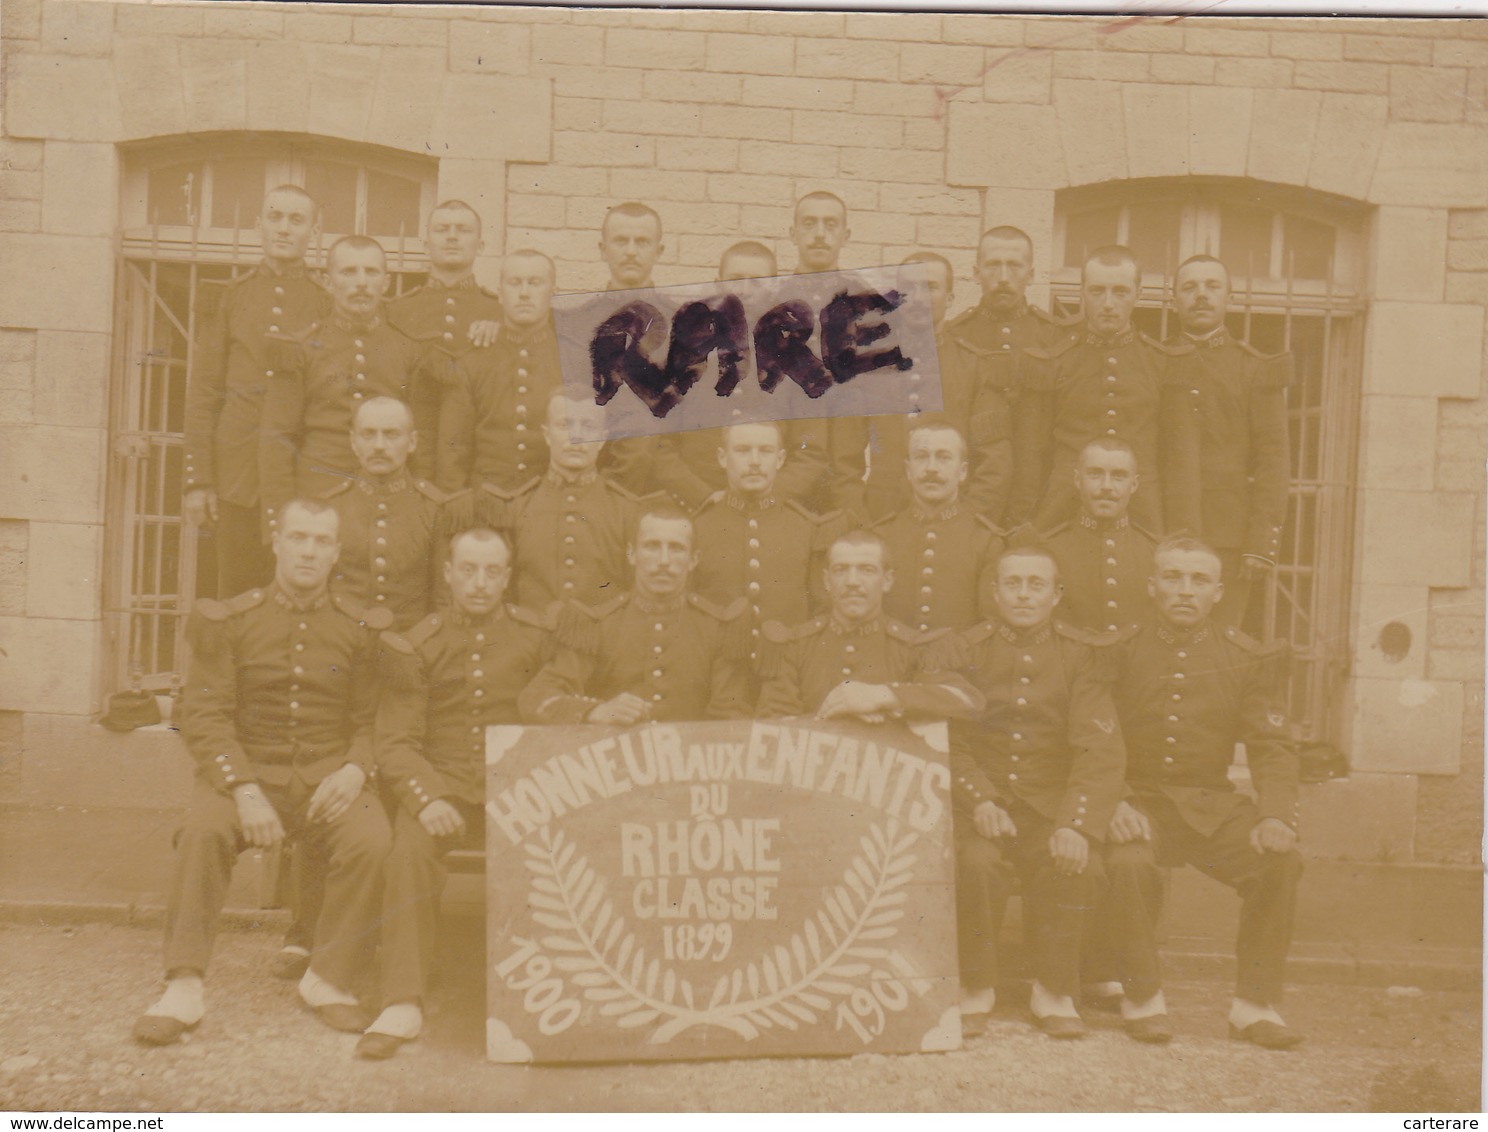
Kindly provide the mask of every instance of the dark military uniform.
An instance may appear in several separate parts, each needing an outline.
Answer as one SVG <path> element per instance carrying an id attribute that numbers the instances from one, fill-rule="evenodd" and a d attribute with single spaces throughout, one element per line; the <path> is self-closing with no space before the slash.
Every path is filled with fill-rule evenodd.
<path id="1" fill-rule="evenodd" d="M 322 495 L 359 470 L 349 440 L 354 411 L 362 401 L 381 396 L 393 397 L 410 405 L 421 442 L 409 461 L 413 474 L 426 477 L 437 442 L 439 388 L 434 357 L 428 346 L 411 339 L 379 318 L 367 323 L 355 323 L 337 314 L 298 336 L 272 336 L 275 365 L 265 406 L 261 454 L 264 502 L 272 516 L 288 499 Z"/>
<path id="2" fill-rule="evenodd" d="M 1059 607 L 1062 618 L 1086 630 L 1116 632 L 1146 615 L 1151 605 L 1147 587 L 1153 572 L 1153 553 L 1157 541 L 1146 531 L 1130 522 L 1125 515 L 1108 522 L 1082 513 L 1077 519 L 1046 532 L 1045 544 L 1058 563 L 1064 593 Z"/>
<path id="3" fill-rule="evenodd" d="M 221 907 L 241 841 L 233 789 L 254 782 L 278 812 L 288 835 L 312 839 L 330 863 L 324 907 L 316 925 L 312 969 L 338 988 L 350 989 L 376 946 L 383 862 L 389 847 L 388 817 L 374 793 L 366 790 L 335 822 L 307 824 L 304 813 L 317 785 L 349 762 L 370 776 L 374 770 L 373 725 L 377 694 L 375 632 L 390 625 L 391 615 L 380 609 L 364 609 L 342 594 L 323 594 L 303 608 L 276 584 L 222 602 L 200 601 L 190 627 L 192 654 L 176 719 L 197 768 L 190 808 L 178 839 L 177 866 L 170 890 L 165 943 L 165 970 L 206 968 Z"/>
<path id="4" fill-rule="evenodd" d="M 650 482 L 654 489 L 666 492 L 685 508 L 697 509 L 714 493 L 726 489 L 727 477 L 718 460 L 717 451 L 724 446 L 725 429 L 698 429 L 656 437 Z M 828 474 L 827 422 L 818 420 L 779 421 L 786 458 L 774 484 L 774 496 L 783 502 L 793 502 L 810 508 L 823 492 Z"/>
<path id="5" fill-rule="evenodd" d="M 950 719 L 981 709 L 982 700 L 959 675 L 949 672 L 926 673 L 923 664 L 924 648 L 943 634 L 921 634 L 883 615 L 850 627 L 830 615 L 818 617 L 792 628 L 774 620 L 765 623 L 764 681 L 756 714 L 766 718 L 812 714 L 820 708 L 827 695 L 842 682 L 851 681 L 892 686 L 901 705 L 900 715 L 927 719 Z"/>
<path id="6" fill-rule="evenodd" d="M 692 593 L 661 601 L 636 593 L 619 596 L 596 608 L 572 602 L 559 619 L 559 652 L 522 694 L 519 703 L 524 721 L 540 723 L 582 723 L 596 706 L 623 693 L 632 693 L 651 705 L 651 719 L 664 721 L 745 718 L 750 714 L 745 613 L 748 604 L 741 599 L 725 609 Z"/>
<path id="7" fill-rule="evenodd" d="M 1200 524 L 1203 539 L 1220 553 L 1226 594 L 1213 613 L 1224 625 L 1243 622 L 1251 584 L 1240 577 L 1241 556 L 1252 555 L 1276 563 L 1288 505 L 1289 455 L 1286 390 L 1294 378 L 1291 354 L 1268 356 L 1233 338 L 1222 327 L 1205 339 L 1192 339 L 1185 335 L 1168 341 L 1171 346 L 1190 342 L 1195 348 L 1192 375 L 1197 393 L 1199 438 Z"/>
<path id="8" fill-rule="evenodd" d="M 384 783 L 396 800 L 393 845 L 386 864 L 382 930 L 382 988 L 384 1005 L 422 999 L 433 954 L 438 909 L 445 879 L 442 856 L 456 847 L 484 848 L 484 805 L 486 793 L 485 729 L 489 725 L 518 723 L 518 694 L 551 657 L 552 641 L 547 620 L 518 607 L 508 606 L 478 618 L 458 609 L 426 617 L 405 635 L 383 633 L 383 691 L 377 714 L 377 760 Z M 419 814 L 436 799 L 455 806 L 466 822 L 463 837 L 435 839 L 419 821 Z"/>
<path id="9" fill-rule="evenodd" d="M 263 535 L 259 469 L 261 415 L 271 372 L 267 333 L 298 334 L 327 314 L 330 297 L 302 264 L 279 271 L 267 260 L 253 270 L 231 281 L 203 281 L 199 295 L 199 324 L 185 409 L 185 492 L 211 488 L 218 497 L 218 521 L 216 525 L 217 593 L 224 598 L 270 581 L 275 566 Z"/>
<path id="10" fill-rule="evenodd" d="M 551 318 L 531 328 L 503 325 L 499 339 L 490 347 L 467 352 L 447 373 L 447 390 L 442 412 L 436 481 L 447 492 L 487 482 L 512 491 L 548 467 L 548 448 L 541 431 L 551 397 L 563 387 L 555 330 Z"/>
<path id="11" fill-rule="evenodd" d="M 1295 829 L 1298 817 L 1298 768 L 1284 713 L 1286 646 L 1262 646 L 1233 627 L 1222 628 L 1211 621 L 1185 633 L 1158 624 L 1132 628 L 1118 648 L 1115 699 L 1128 749 L 1127 780 L 1132 804 L 1149 818 L 1153 840 L 1109 847 L 1107 863 L 1112 888 L 1101 914 L 1106 954 L 1096 961 L 1095 977 L 1104 980 L 1119 974 L 1132 1001 L 1148 1001 L 1162 986 L 1154 933 L 1162 888 L 1157 866 L 1191 863 L 1240 892 L 1242 900 L 1237 947 L 1237 997 L 1270 1006 L 1280 1002 L 1302 862 L 1299 853 L 1257 853 L 1248 841 L 1252 830 L 1264 818 L 1275 818 Z M 1228 776 L 1236 742 L 1243 742 L 1257 801 L 1236 792 Z"/>
<path id="12" fill-rule="evenodd" d="M 440 543 L 447 530 L 442 511 L 451 498 L 427 482 L 401 474 L 386 483 L 374 483 L 365 479 L 347 480 L 325 495 L 340 515 L 339 534 L 341 549 L 331 584 L 363 604 L 387 608 L 394 615 L 394 629 L 406 629 L 430 611 L 439 581 L 438 568 L 445 554 Z"/>
<path id="13" fill-rule="evenodd" d="M 421 341 L 437 340 L 449 352 L 459 354 L 470 348 L 469 331 L 472 322 L 499 320 L 503 309 L 496 294 L 479 285 L 473 273 L 449 285 L 430 276 L 424 284 L 388 302 L 386 316 L 389 323 L 411 338 Z"/>
<path id="14" fill-rule="evenodd" d="M 1065 335 L 1065 328 L 1051 315 L 1025 302 L 1021 303 L 1010 319 L 995 312 L 984 295 L 979 304 L 950 320 L 947 327 L 948 336 L 957 339 L 981 352 L 996 352 L 1014 360 L 1025 349 L 1050 347 Z"/>
<path id="15" fill-rule="evenodd" d="M 1070 330 L 1055 347 L 1025 351 L 1015 426 L 1015 459 L 1018 474 L 1009 516 L 1044 530 L 1071 517 L 1079 507 L 1072 474 L 1081 449 L 1092 439 L 1113 436 L 1132 445 L 1142 483 L 1129 504 L 1132 519 L 1153 531 L 1197 528 L 1198 516 L 1198 427 L 1192 378 L 1192 346 L 1165 347 L 1134 329 L 1107 339 L 1083 327 Z"/>
<path id="16" fill-rule="evenodd" d="M 1026 924 L 1036 925 L 1036 979 L 1053 995 L 1073 995 L 1078 991 L 1080 944 L 1086 911 L 1094 906 L 1102 881 L 1098 848 L 1120 795 L 1126 757 L 1110 694 L 1107 659 L 1097 647 L 1103 639 L 1057 622 L 1023 634 L 1004 624 L 987 622 L 952 637 L 934 650 L 930 666 L 958 670 L 986 697 L 986 707 L 977 720 L 951 723 L 951 755 L 956 818 L 958 930 L 963 984 L 974 990 L 995 985 L 997 974 L 997 934 L 1011 889 L 1013 867 L 1022 873 Z M 1095 844 L 1083 874 L 1060 876 L 1046 845 L 1056 829 L 1073 829 Z M 1008 813 L 1017 830 L 1015 838 L 987 839 L 975 829 L 976 806 L 989 800 Z"/>
<path id="17" fill-rule="evenodd" d="M 981 515 L 972 515 L 959 501 L 927 513 L 916 504 L 873 525 L 872 531 L 883 538 L 889 549 L 896 580 L 883 599 L 886 612 L 922 631 L 945 628 L 965 629 L 993 613 L 996 582 L 995 560 L 1002 547 L 1002 533 Z"/>

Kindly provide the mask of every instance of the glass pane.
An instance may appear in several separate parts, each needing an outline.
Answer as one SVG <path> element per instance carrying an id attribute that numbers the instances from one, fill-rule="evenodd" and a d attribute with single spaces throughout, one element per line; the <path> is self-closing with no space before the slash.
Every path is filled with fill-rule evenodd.
<path id="1" fill-rule="evenodd" d="M 322 161 L 306 161 L 305 188 L 322 206 L 322 230 L 329 234 L 344 235 L 356 232 L 356 195 L 358 170 L 356 166 L 341 163 Z"/>
<path id="2" fill-rule="evenodd" d="M 264 158 L 226 158 L 215 161 L 213 167 L 211 227 L 245 229 L 253 226 L 259 214 L 266 187 L 267 170 Z"/>
<path id="3" fill-rule="evenodd" d="M 374 236 L 416 238 L 421 232 L 420 202 L 421 187 L 418 182 L 402 177 L 374 170 L 367 170 L 367 234 Z"/>
<path id="4" fill-rule="evenodd" d="M 1332 226 L 1293 216 L 1286 216 L 1284 220 L 1284 268 L 1292 278 L 1311 279 L 1327 279 L 1331 274 L 1334 246 L 1335 231 Z"/>
<path id="5" fill-rule="evenodd" d="M 1119 207 L 1114 206 L 1069 215 L 1066 222 L 1065 249 L 1065 267 L 1082 268 L 1087 255 L 1096 248 L 1116 242 Z"/>
<path id="6" fill-rule="evenodd" d="M 161 167 L 150 171 L 147 210 L 147 223 L 163 225 L 195 226 L 199 219 L 203 162 L 194 162 Z"/>
<path id="7" fill-rule="evenodd" d="M 1129 217 L 1127 246 L 1131 249 L 1145 273 L 1171 275 L 1178 264 L 1179 238 L 1182 211 L 1181 205 L 1175 202 L 1135 203 L 1129 206 Z"/>
<path id="8" fill-rule="evenodd" d="M 1267 278 L 1271 276 L 1270 260 L 1272 223 L 1273 213 L 1268 210 L 1241 205 L 1223 205 L 1220 211 L 1220 256 L 1235 278 Z"/>

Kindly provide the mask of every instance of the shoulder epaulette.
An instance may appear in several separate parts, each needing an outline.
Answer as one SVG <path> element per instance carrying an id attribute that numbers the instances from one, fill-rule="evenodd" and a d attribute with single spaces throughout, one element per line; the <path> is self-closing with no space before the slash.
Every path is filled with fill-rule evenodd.
<path id="1" fill-rule="evenodd" d="M 720 490 L 707 495 L 698 505 L 693 512 L 693 516 L 697 517 L 721 504 L 727 495 L 724 491 Z"/>
<path id="2" fill-rule="evenodd" d="M 534 490 L 541 482 L 541 477 L 534 477 L 513 490 L 505 489 L 495 484 L 486 482 L 479 485 L 479 490 L 508 502 L 512 501 Z"/>
<path id="3" fill-rule="evenodd" d="M 347 478 L 342 480 L 334 486 L 321 493 L 320 498 L 324 500 L 328 500 L 341 495 L 348 491 L 353 486 L 354 480 Z"/>
<path id="4" fill-rule="evenodd" d="M 551 631 L 555 625 L 551 614 L 557 612 L 551 608 L 548 613 L 539 613 L 517 605 L 509 605 L 507 609 L 508 615 L 517 622 L 538 628 Z"/>
<path id="5" fill-rule="evenodd" d="M 942 640 L 950 637 L 956 631 L 949 627 L 943 627 L 938 629 L 934 629 L 918 632 L 915 639 L 915 643 L 923 647 L 935 644 Z"/>
<path id="6" fill-rule="evenodd" d="M 956 638 L 965 645 L 973 645 L 978 644 L 988 639 L 996 632 L 997 624 L 995 620 L 989 619 L 961 631 Z"/>
<path id="7" fill-rule="evenodd" d="M 1143 342 L 1170 356 L 1183 356 L 1195 353 L 1197 349 L 1192 342 L 1185 339 L 1171 339 L 1167 342 L 1160 341 L 1142 331 L 1138 331 L 1138 338 Z"/>
<path id="8" fill-rule="evenodd" d="M 895 511 L 889 513 L 878 519 L 871 522 L 867 525 L 867 530 L 874 530 L 880 527 L 886 526 L 892 523 L 899 518 L 901 512 Z"/>
<path id="9" fill-rule="evenodd" d="M 436 504 L 444 504 L 450 501 L 454 496 L 446 493 L 431 483 L 423 479 L 419 479 L 414 482 L 415 490 Z"/>
<path id="10" fill-rule="evenodd" d="M 266 596 L 266 591 L 261 588 L 255 588 L 229 598 L 222 602 L 230 614 L 238 614 L 256 607 L 262 603 Z"/>
<path id="11" fill-rule="evenodd" d="M 766 621 L 762 627 L 762 634 L 774 644 L 783 644 L 813 636 L 821 632 L 827 624 L 827 617 L 819 616 L 793 626 L 788 626 L 777 620 Z"/>
<path id="12" fill-rule="evenodd" d="M 1245 651 L 1262 657 L 1276 657 L 1290 651 L 1290 647 L 1285 641 L 1277 641 L 1267 644 L 1258 641 L 1233 625 L 1224 627 L 1223 635 L 1230 641 Z"/>
<path id="13" fill-rule="evenodd" d="M 587 655 L 598 655 L 601 648 L 600 622 L 622 607 L 628 599 L 628 595 L 622 594 L 594 607 L 572 599 L 559 608 L 555 619 L 554 632 L 559 643 L 566 647 Z"/>
<path id="14" fill-rule="evenodd" d="M 885 618 L 885 628 L 887 636 L 908 644 L 919 644 L 922 638 L 920 632 L 892 618 Z"/>
<path id="15" fill-rule="evenodd" d="M 957 315 L 946 324 L 946 330 L 948 331 L 957 329 L 972 319 L 979 307 L 973 306 Z"/>
<path id="16" fill-rule="evenodd" d="M 995 537 L 1002 539 L 1006 538 L 1007 532 L 994 523 L 984 515 L 976 514 L 974 517 L 975 522 L 981 525 L 985 528 Z"/>
<path id="17" fill-rule="evenodd" d="M 725 622 L 732 621 L 740 617 L 749 606 L 749 602 L 743 597 L 737 598 L 726 606 L 721 606 L 695 593 L 689 593 L 687 597 L 689 604 L 716 619 Z"/>
<path id="18" fill-rule="evenodd" d="M 644 498 L 637 495 L 619 482 L 608 476 L 601 475 L 597 478 L 605 488 L 625 501 L 632 503 L 639 503 Z M 649 500 L 651 496 L 646 496 L 645 499 Z"/>
<path id="19" fill-rule="evenodd" d="M 426 284 L 420 284 L 407 291 L 400 294 L 394 298 L 389 300 L 387 305 L 391 309 L 411 298 L 418 295 L 426 289 Z"/>
<path id="20" fill-rule="evenodd" d="M 433 636 L 444 623 L 443 616 L 437 612 L 428 614 L 412 627 L 403 635 L 409 643 L 415 647 L 421 646 Z M 394 635 L 389 631 L 382 634 L 386 636 Z"/>
<path id="21" fill-rule="evenodd" d="M 1081 334 L 1072 331 L 1064 336 L 1061 340 L 1044 347 L 1027 347 L 1023 352 L 1028 356 L 1034 359 L 1047 361 L 1059 357 L 1080 342 Z"/>
<path id="22" fill-rule="evenodd" d="M 1116 631 L 1115 638 L 1118 643 L 1124 643 L 1133 639 L 1142 632 L 1143 626 L 1141 622 L 1133 622 L 1123 628 Z"/>
<path id="23" fill-rule="evenodd" d="M 339 610 L 370 629 L 381 631 L 391 627 L 395 619 L 391 611 L 381 606 L 368 608 L 364 607 L 343 593 L 333 592 L 330 598 Z"/>
<path id="24" fill-rule="evenodd" d="M 390 651 L 406 657 L 411 657 L 417 654 L 416 646 L 405 636 L 388 629 L 383 631 L 379 635 L 379 642 Z"/>
<path id="25" fill-rule="evenodd" d="M 783 502 L 786 508 L 794 511 L 812 523 L 818 525 L 835 520 L 841 516 L 843 512 L 839 509 L 821 513 L 813 511 L 794 499 L 788 499 Z"/>
<path id="26" fill-rule="evenodd" d="M 573 608 L 590 618 L 597 621 L 608 617 L 625 604 L 628 599 L 628 595 L 622 594 L 596 605 L 592 605 L 572 599 L 568 604 Z"/>
<path id="27" fill-rule="evenodd" d="M 1101 647 L 1115 643 L 1118 638 L 1117 633 L 1112 631 L 1095 631 L 1085 629 L 1055 618 L 1053 626 L 1056 633 L 1078 643 L 1094 647 Z"/>
<path id="28" fill-rule="evenodd" d="M 1057 319 L 1050 313 L 1032 304 L 1027 304 L 1026 310 L 1038 320 L 1051 325 L 1063 325 L 1062 321 Z"/>
<path id="29" fill-rule="evenodd" d="M 219 622 L 227 620 L 231 612 L 226 604 L 215 599 L 201 598 L 194 603 L 194 612 L 208 621 Z"/>

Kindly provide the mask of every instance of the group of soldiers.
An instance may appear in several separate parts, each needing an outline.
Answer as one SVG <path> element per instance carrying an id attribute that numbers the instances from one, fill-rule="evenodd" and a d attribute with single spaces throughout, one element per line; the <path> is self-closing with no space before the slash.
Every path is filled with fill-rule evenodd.
<path id="1" fill-rule="evenodd" d="M 1015 227 L 992 227 L 975 250 L 980 303 L 951 320 L 953 265 L 925 251 L 944 412 L 747 424 L 636 440 L 591 442 L 599 406 L 564 393 L 552 313 L 554 261 L 534 249 L 507 254 L 495 293 L 475 282 L 482 220 L 467 203 L 444 201 L 427 219 L 428 281 L 390 302 L 384 250 L 366 236 L 337 240 L 318 280 L 304 262 L 318 229 L 318 206 L 299 186 L 268 192 L 260 220 L 263 263 L 204 299 L 186 415 L 186 515 L 217 540 L 217 597 L 197 602 L 177 722 L 198 770 L 170 889 L 163 996 L 135 1023 L 139 1041 L 169 1044 L 200 1022 L 213 932 L 237 852 L 293 840 L 300 867 L 292 927 L 277 965 L 323 1022 L 359 1034 L 358 1056 L 382 1060 L 420 1032 L 448 851 L 483 845 L 484 729 L 492 724 L 596 723 L 802 716 L 881 721 L 949 719 L 963 1029 L 981 1033 L 995 1004 L 1002 911 L 1020 881 L 1034 980 L 1029 1006 L 1037 1026 L 1055 1039 L 1082 1036 L 1081 1006 L 1116 1009 L 1135 1040 L 1171 1040 L 1154 929 L 1164 896 L 1159 866 L 1192 863 L 1242 896 L 1231 1036 L 1279 1050 L 1302 1041 L 1278 1012 L 1299 874 L 1297 762 L 1285 713 L 1287 646 L 1260 644 L 1240 629 L 1251 583 L 1274 567 L 1287 498 L 1286 357 L 1266 357 L 1228 335 L 1226 267 L 1201 255 L 1178 268 L 1171 297 L 1183 332 L 1162 344 L 1132 328 L 1142 271 L 1127 248 L 1098 248 L 1083 264 L 1081 320 L 1065 325 L 1027 303 L 1033 243 Z M 664 244 L 661 217 L 632 201 L 609 209 L 598 240 L 612 290 L 649 287 Z M 834 193 L 812 192 L 796 203 L 790 235 L 800 273 L 834 271 L 849 235 L 847 207 Z M 740 241 L 722 255 L 721 281 L 775 276 L 775 256 L 762 242 Z M 1255 799 L 1235 790 L 1228 773 L 1243 743 Z"/>

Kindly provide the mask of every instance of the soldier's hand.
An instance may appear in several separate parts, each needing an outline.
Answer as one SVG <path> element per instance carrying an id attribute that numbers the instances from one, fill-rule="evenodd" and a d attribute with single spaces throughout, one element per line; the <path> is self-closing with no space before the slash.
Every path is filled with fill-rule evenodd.
<path id="1" fill-rule="evenodd" d="M 622 693 L 610 700 L 596 706 L 587 717 L 588 722 L 626 726 L 630 726 L 642 721 L 648 716 L 650 708 L 646 701 L 632 693 Z"/>
<path id="2" fill-rule="evenodd" d="M 1260 556 L 1247 554 L 1242 556 L 1240 575 L 1243 580 L 1259 580 L 1264 578 L 1274 569 L 1275 563 L 1269 559 Z"/>
<path id="3" fill-rule="evenodd" d="M 499 337 L 501 323 L 497 320 L 477 320 L 470 324 L 468 335 L 469 340 L 477 347 L 486 347 L 494 344 Z"/>
<path id="4" fill-rule="evenodd" d="M 313 794 L 307 813 L 307 820 L 311 822 L 334 822 L 347 812 L 360 793 L 367 777 L 362 769 L 354 764 L 348 763 L 322 780 Z"/>
<path id="5" fill-rule="evenodd" d="M 1108 829 L 1108 838 L 1114 844 L 1123 844 L 1139 840 L 1151 841 L 1151 828 L 1149 820 L 1145 815 L 1125 801 L 1120 801 L 1117 806 Z"/>
<path id="6" fill-rule="evenodd" d="M 244 838 L 250 846 L 257 848 L 269 848 L 283 839 L 284 830 L 276 809 L 263 795 L 255 784 L 245 784 L 234 788 L 233 795 L 237 808 L 240 827 Z"/>
<path id="7" fill-rule="evenodd" d="M 1089 856 L 1089 844 L 1084 835 L 1075 830 L 1066 827 L 1055 830 L 1047 843 L 1057 871 L 1064 876 L 1080 875 L 1087 867 Z"/>
<path id="8" fill-rule="evenodd" d="M 1016 836 L 1016 828 L 1009 814 L 992 801 L 983 801 L 977 805 L 973 815 L 978 832 L 984 837 L 991 839 Z"/>
<path id="9" fill-rule="evenodd" d="M 1262 819 L 1251 831 L 1250 840 L 1253 849 L 1258 853 L 1288 853 L 1297 846 L 1297 833 L 1278 818 L 1267 817 Z"/>
<path id="10" fill-rule="evenodd" d="M 218 501 L 215 491 L 209 488 L 190 490 L 183 499 L 183 516 L 189 524 L 200 525 L 215 524 L 218 520 Z"/>
<path id="11" fill-rule="evenodd" d="M 453 837 L 463 834 L 465 830 L 465 822 L 459 810 L 445 799 L 436 799 L 423 808 L 418 815 L 420 823 L 432 837 Z"/>
<path id="12" fill-rule="evenodd" d="M 894 710 L 898 705 L 898 701 L 892 689 L 886 685 L 871 684 L 848 680 L 837 685 L 827 694 L 816 714 L 819 718 L 828 719 L 843 716 L 856 716 L 864 718 L 877 715 L 881 719 L 883 713 Z"/>

